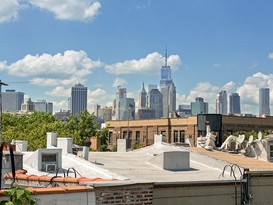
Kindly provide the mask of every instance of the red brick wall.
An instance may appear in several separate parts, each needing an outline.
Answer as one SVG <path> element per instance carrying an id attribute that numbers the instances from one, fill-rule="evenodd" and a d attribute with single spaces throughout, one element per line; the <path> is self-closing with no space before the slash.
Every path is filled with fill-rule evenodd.
<path id="1" fill-rule="evenodd" d="M 95 188 L 96 196 L 96 205 L 104 205 L 108 204 L 123 205 L 145 205 L 152 204 L 153 196 L 153 184 L 139 184 L 135 185 L 112 186 Z"/>

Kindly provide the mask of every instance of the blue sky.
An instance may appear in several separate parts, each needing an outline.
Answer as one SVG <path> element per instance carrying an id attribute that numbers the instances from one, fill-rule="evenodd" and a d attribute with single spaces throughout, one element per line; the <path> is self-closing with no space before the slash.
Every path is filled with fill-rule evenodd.
<path id="1" fill-rule="evenodd" d="M 159 84 L 161 67 L 164 63 L 165 47 L 168 47 L 168 62 L 172 69 L 172 76 L 177 89 L 177 104 L 185 104 L 189 103 L 199 96 L 210 104 L 209 111 L 214 114 L 216 96 L 218 92 L 224 89 L 229 93 L 238 92 L 241 97 L 241 106 L 242 112 L 247 113 L 258 114 L 258 88 L 268 86 L 271 90 L 271 102 L 273 97 L 273 2 L 268 0 L 261 1 L 255 0 L 144 0 L 80 0 L 0 0 L 0 79 L 10 84 L 8 88 L 23 92 L 34 101 L 44 99 L 54 103 L 55 110 L 67 109 L 67 98 L 73 85 L 80 82 L 87 86 L 89 90 L 89 97 L 88 106 L 91 113 L 94 104 L 111 105 L 114 98 L 117 84 L 127 88 L 128 96 L 137 98 L 142 82 L 146 84 Z M 29 82 L 27 83 L 11 83 L 13 82 Z"/>

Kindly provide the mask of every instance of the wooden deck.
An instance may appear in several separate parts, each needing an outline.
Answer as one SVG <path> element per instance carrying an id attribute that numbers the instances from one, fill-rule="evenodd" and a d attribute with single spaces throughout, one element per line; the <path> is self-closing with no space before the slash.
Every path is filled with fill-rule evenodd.
<path id="1" fill-rule="evenodd" d="M 237 154 L 226 152 L 219 151 L 217 150 L 209 151 L 203 148 L 195 147 L 188 147 L 189 150 L 203 154 L 213 158 L 216 159 L 220 160 L 225 161 L 231 164 L 236 164 L 241 167 L 246 168 L 247 168 L 251 171 L 259 170 L 260 172 L 261 170 L 268 171 L 273 171 L 273 162 L 268 162 L 260 160 L 255 158 L 251 158 L 243 155 L 244 154 Z"/>

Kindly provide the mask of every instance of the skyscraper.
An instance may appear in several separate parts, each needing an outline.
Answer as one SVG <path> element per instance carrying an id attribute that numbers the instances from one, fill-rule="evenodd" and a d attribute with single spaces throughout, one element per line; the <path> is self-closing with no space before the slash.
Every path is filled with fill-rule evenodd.
<path id="1" fill-rule="evenodd" d="M 260 88 L 259 91 L 259 115 L 260 117 L 264 115 L 266 116 L 270 116 L 270 89 L 268 88 Z"/>
<path id="2" fill-rule="evenodd" d="M 117 88 L 116 95 L 116 99 L 114 99 L 113 108 L 113 120 L 131 120 L 135 119 L 135 103 L 133 98 L 127 98 L 126 89 L 127 88 L 121 88 L 121 86 L 118 86 Z"/>
<path id="3" fill-rule="evenodd" d="M 24 93 L 20 92 L 16 92 L 15 90 L 6 90 L 6 92 L 2 92 L 2 108 L 3 112 L 17 112 L 21 110 L 21 106 L 24 101 Z"/>
<path id="4" fill-rule="evenodd" d="M 166 49 L 165 58 L 165 65 L 161 67 L 161 72 L 160 89 L 163 96 L 163 117 L 169 117 L 169 114 L 175 111 L 176 109 L 176 88 L 171 77 L 171 69 L 169 65 L 168 67 L 167 60 L 167 51 Z"/>
<path id="5" fill-rule="evenodd" d="M 238 93 L 231 93 L 229 96 L 229 114 L 241 114 L 240 103 L 240 97 Z"/>
<path id="6" fill-rule="evenodd" d="M 147 97 L 147 107 L 150 109 L 154 110 L 154 117 L 152 117 L 157 119 L 162 117 L 163 115 L 163 96 L 161 92 L 157 89 L 151 89 L 148 94 Z"/>
<path id="7" fill-rule="evenodd" d="M 139 94 L 139 100 L 138 107 L 139 109 L 144 108 L 148 107 L 147 106 L 146 99 L 147 101 L 147 93 L 144 86 L 144 82 L 142 85 L 142 89 Z"/>
<path id="8" fill-rule="evenodd" d="M 216 103 L 216 114 L 228 115 L 227 114 L 227 94 L 225 90 L 221 91 L 220 91 L 217 96 Z"/>
<path id="9" fill-rule="evenodd" d="M 204 99 L 200 97 L 196 97 L 195 102 L 191 102 L 191 109 L 192 115 L 205 114 L 209 113 L 208 112 L 208 103 L 203 101 L 205 100 Z"/>
<path id="10" fill-rule="evenodd" d="M 49 102 L 46 102 L 46 100 L 38 100 L 37 102 L 33 102 L 35 111 L 40 112 L 48 112 L 52 114 L 53 112 L 53 103 Z"/>
<path id="11" fill-rule="evenodd" d="M 71 108 L 72 114 L 73 116 L 77 115 L 80 116 L 81 112 L 85 109 L 87 109 L 87 87 L 83 87 L 85 86 L 81 84 L 78 84 L 73 87 L 72 86 L 71 93 Z"/>

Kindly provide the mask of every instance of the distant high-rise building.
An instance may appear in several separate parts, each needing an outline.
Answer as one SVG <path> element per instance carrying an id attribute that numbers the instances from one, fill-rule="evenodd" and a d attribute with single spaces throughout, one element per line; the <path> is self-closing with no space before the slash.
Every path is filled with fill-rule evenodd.
<path id="1" fill-rule="evenodd" d="M 144 82 L 142 85 L 142 89 L 139 94 L 139 100 L 138 107 L 139 109 L 144 108 L 148 107 L 147 106 L 147 101 L 146 103 L 147 97 L 147 93 L 144 86 Z"/>
<path id="2" fill-rule="evenodd" d="M 169 114 L 175 111 L 176 111 L 176 88 L 171 77 L 171 69 L 169 65 L 168 67 L 167 60 L 167 52 L 166 50 L 165 57 L 165 64 L 161 69 L 161 75 L 160 86 L 160 90 L 163 96 L 163 117 L 169 117 Z"/>
<path id="3" fill-rule="evenodd" d="M 104 106 L 102 108 L 101 106 L 98 110 L 98 115 L 97 117 L 102 120 L 104 121 L 102 122 L 107 121 L 108 121 L 112 119 L 112 108 L 110 107 L 111 108 Z"/>
<path id="4" fill-rule="evenodd" d="M 53 112 L 53 103 L 49 102 L 46 102 L 46 100 L 38 100 L 37 102 L 33 102 L 35 111 L 40 112 L 48 112 L 52 114 Z"/>
<path id="5" fill-rule="evenodd" d="M 83 110 L 87 109 L 87 87 L 84 87 L 84 85 L 78 84 L 73 87 L 72 86 L 71 93 L 71 112 L 73 116 L 77 115 L 80 116 L 80 115 Z"/>
<path id="6" fill-rule="evenodd" d="M 200 97 L 196 97 L 195 102 L 192 102 L 191 105 L 191 109 L 192 115 L 205 114 L 209 113 L 208 112 L 208 103 L 203 101 L 205 100 L 204 99 Z"/>
<path id="7" fill-rule="evenodd" d="M 183 105 L 179 105 L 178 108 L 178 114 L 182 117 L 186 117 L 191 116 L 191 112 L 192 114 L 191 109 L 191 105 L 185 104 L 181 104 Z"/>
<path id="8" fill-rule="evenodd" d="M 216 114 L 228 115 L 227 114 L 227 95 L 226 91 L 222 90 L 224 91 L 220 91 L 217 96 L 216 103 Z"/>
<path id="9" fill-rule="evenodd" d="M 157 89 L 157 85 L 152 84 L 148 84 L 148 92 L 149 92 L 153 89 Z"/>
<path id="10" fill-rule="evenodd" d="M 58 120 L 66 121 L 65 120 L 68 116 L 69 118 L 70 112 L 70 111 L 61 110 L 59 111 L 54 113 L 54 114 Z"/>
<path id="11" fill-rule="evenodd" d="M 161 92 L 157 89 L 151 89 L 148 94 L 147 97 L 147 107 L 150 109 L 154 110 L 154 114 L 153 118 L 157 118 L 156 119 L 163 117 L 163 96 Z"/>
<path id="12" fill-rule="evenodd" d="M 229 96 L 229 114 L 241 114 L 240 101 L 240 97 L 238 93 L 231 93 Z"/>
<path id="13" fill-rule="evenodd" d="M 127 98 L 126 89 L 127 88 L 121 88 L 121 86 L 118 86 L 117 88 L 116 95 L 116 99 L 114 100 L 113 107 L 113 120 L 131 120 L 135 119 L 135 103 L 133 98 Z"/>
<path id="14" fill-rule="evenodd" d="M 15 90 L 6 90 L 6 92 L 2 92 L 2 111 L 5 112 L 17 112 L 21 110 L 21 106 L 24 101 L 24 93 L 20 92 L 16 92 Z"/>
<path id="15" fill-rule="evenodd" d="M 98 117 L 98 110 L 102 107 L 98 104 L 95 104 L 94 107 L 94 113 L 93 111 L 94 115 L 94 116 Z"/>
<path id="16" fill-rule="evenodd" d="M 265 115 L 266 116 L 270 116 L 270 89 L 268 88 L 260 88 L 259 91 L 259 115 L 260 117 Z"/>
<path id="17" fill-rule="evenodd" d="M 24 112 L 33 112 L 34 110 L 34 104 L 31 100 L 31 98 L 27 98 L 22 104 L 21 107 L 21 111 Z"/>

